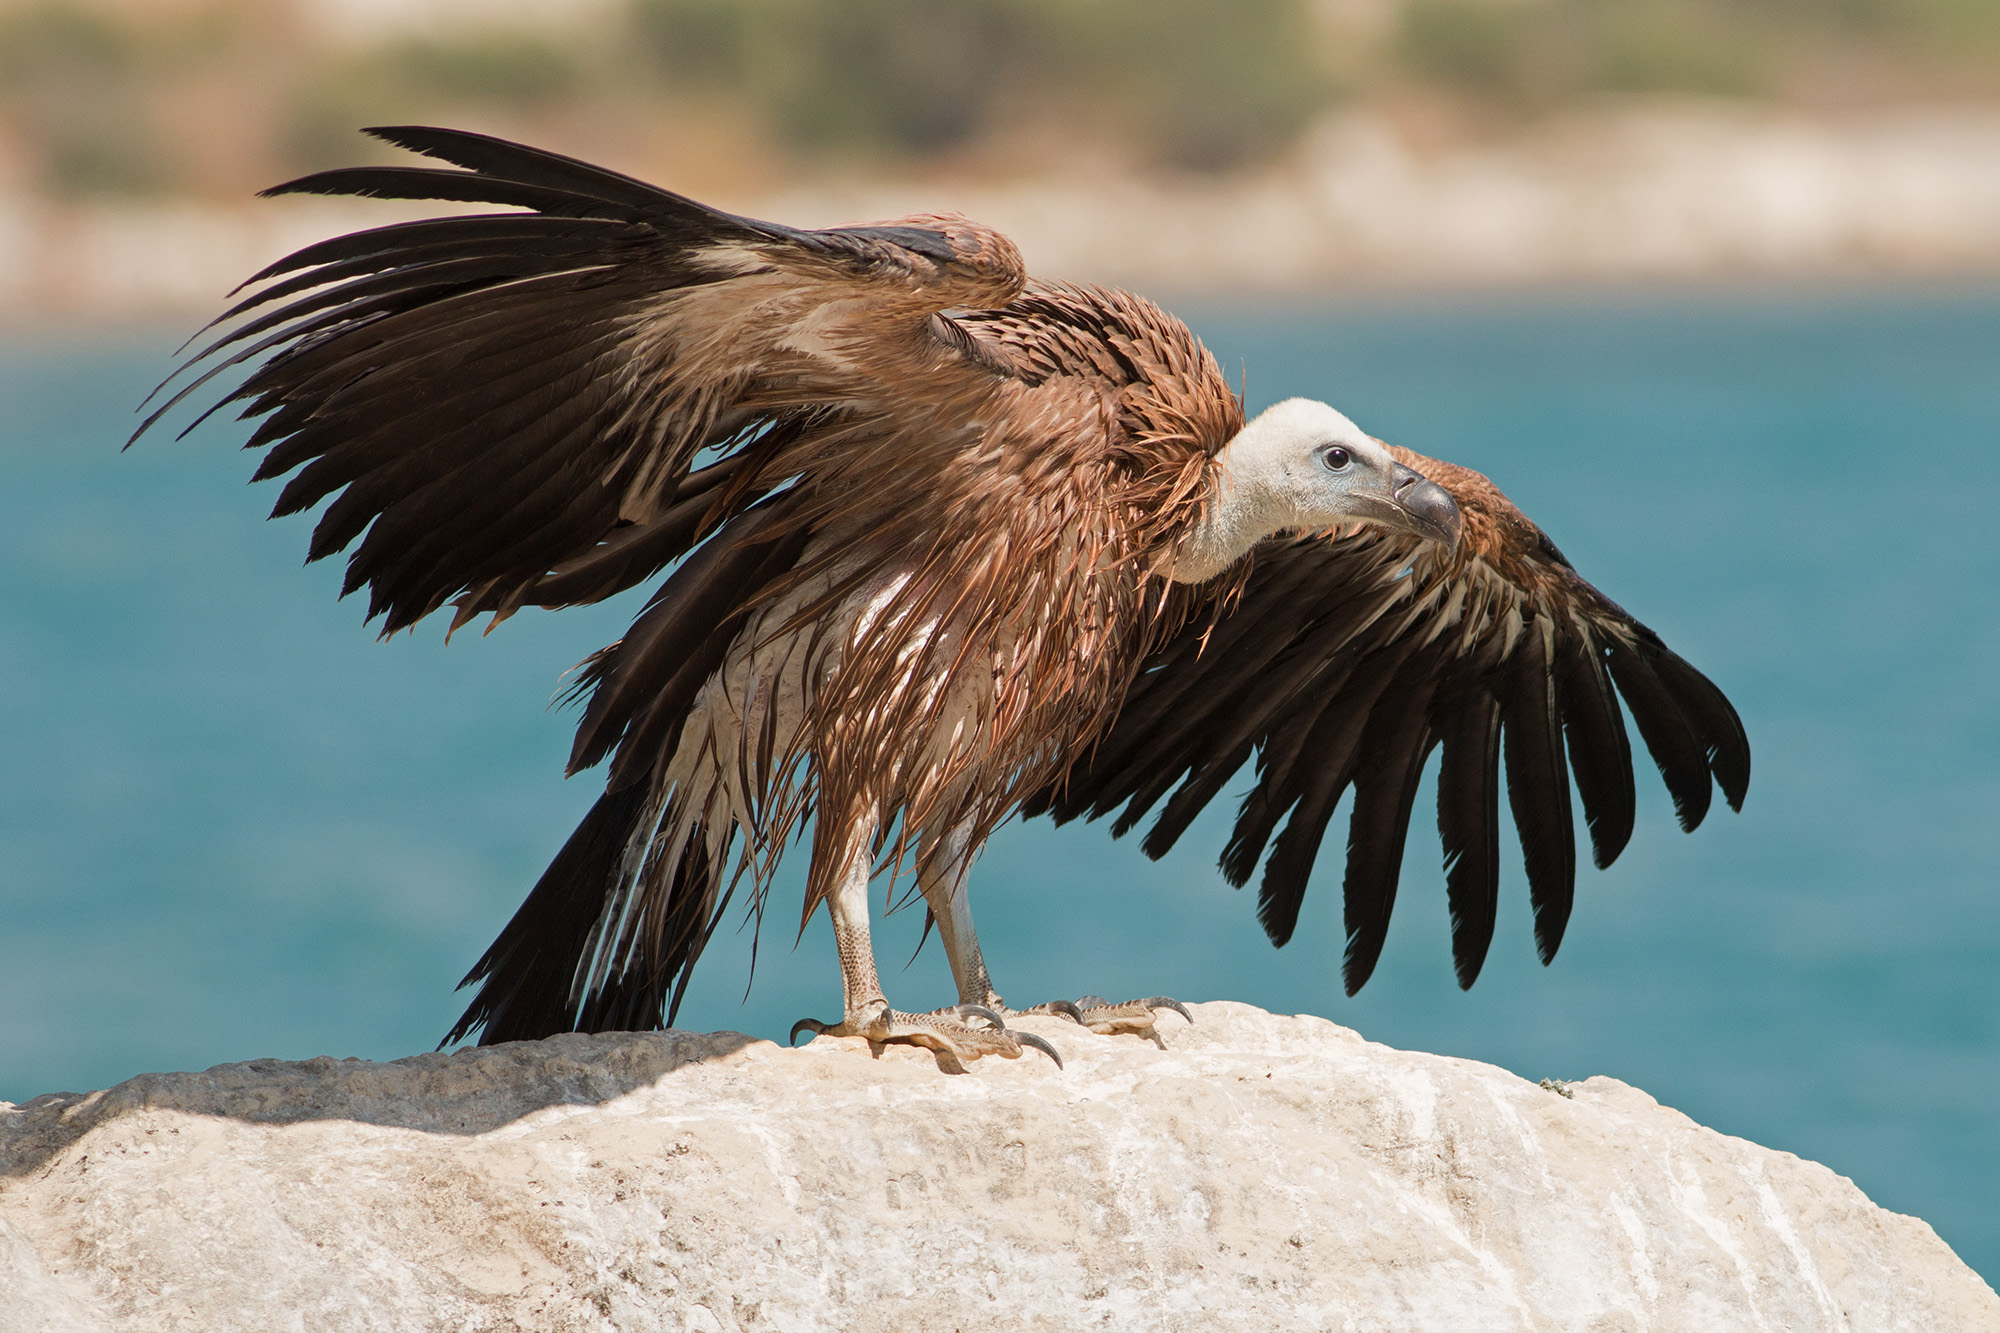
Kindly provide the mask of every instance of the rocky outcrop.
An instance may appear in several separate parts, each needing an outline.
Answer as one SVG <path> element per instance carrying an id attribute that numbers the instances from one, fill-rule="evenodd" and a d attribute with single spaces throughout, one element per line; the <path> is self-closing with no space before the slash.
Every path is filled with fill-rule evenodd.
<path id="1" fill-rule="evenodd" d="M 578 1036 L 396 1061 L 251 1062 L 0 1107 L 0 1329 L 27 1330 L 843 1330 L 1591 1330 L 2000 1330 L 2000 1299 L 1919 1220 L 1884 1212 L 1827 1168 L 1713 1132 L 1608 1077 L 1552 1090 L 1475 1062 L 1395 1051 L 1328 1022 L 1217 1002 L 1197 1007 L 1194 1027 L 1163 1018 L 1169 1049 L 1088 1034 L 1063 1020 L 1022 1019 L 1065 1052 L 1064 1071 L 1035 1055 L 948 1075 L 925 1052 L 823 1038 L 795 1051 L 730 1033 Z"/>

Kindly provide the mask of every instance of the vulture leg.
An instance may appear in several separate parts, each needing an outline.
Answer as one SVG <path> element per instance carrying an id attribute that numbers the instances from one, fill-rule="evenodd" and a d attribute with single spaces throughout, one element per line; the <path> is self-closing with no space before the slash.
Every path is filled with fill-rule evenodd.
<path id="1" fill-rule="evenodd" d="M 871 818 L 840 841 L 841 868 L 827 899 L 841 965 L 845 1014 L 837 1025 L 806 1017 L 793 1026 L 793 1041 L 803 1030 L 829 1036 L 861 1036 L 874 1048 L 893 1042 L 932 1048 L 948 1070 L 989 1054 L 1015 1059 L 1029 1046 L 1042 1051 L 1061 1066 L 1061 1056 L 1040 1036 L 1008 1030 L 999 1013 L 980 1004 L 965 1003 L 952 1010 L 926 1013 L 894 1011 L 883 994 L 872 949 L 868 904 L 875 822 Z M 974 1028 L 966 1020 L 977 1016 L 992 1025 Z"/>
<path id="2" fill-rule="evenodd" d="M 1006 1006 L 991 981 L 974 929 L 967 888 L 972 857 L 968 830 L 960 827 L 927 848 L 918 869 L 919 887 L 927 903 L 949 961 L 961 1005 L 976 1005 L 1004 1013 Z"/>
<path id="3" fill-rule="evenodd" d="M 959 1010 L 985 1009 L 1011 1014 L 992 984 L 973 926 L 967 887 L 972 857 L 968 831 L 962 828 L 930 846 L 919 865 L 919 884 L 947 953 L 958 992 Z M 1155 1009 L 1173 1009 L 1192 1023 L 1192 1014 L 1177 1001 L 1163 995 L 1115 1004 L 1094 995 L 1074 1001 L 1050 1001 L 1020 1012 L 1031 1015 L 1061 1015 L 1101 1035 L 1135 1034 L 1166 1048 L 1155 1028 Z"/>

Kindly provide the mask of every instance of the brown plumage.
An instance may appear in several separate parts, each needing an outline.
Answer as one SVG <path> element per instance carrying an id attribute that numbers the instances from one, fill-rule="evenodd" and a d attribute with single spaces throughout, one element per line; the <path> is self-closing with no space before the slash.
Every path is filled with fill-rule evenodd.
<path id="1" fill-rule="evenodd" d="M 887 1011 L 867 955 L 865 885 L 877 860 L 915 863 L 967 1004 L 1001 1009 L 972 936 L 963 878 L 978 845 L 1016 810 L 1097 816 L 1122 806 L 1121 833 L 1178 784 L 1146 844 L 1159 855 L 1253 755 L 1258 776 L 1223 864 L 1240 884 L 1271 845 L 1260 915 L 1282 944 L 1335 802 L 1357 788 L 1348 862 L 1349 987 L 1366 980 L 1385 928 L 1417 777 L 1431 748 L 1445 746 L 1442 807 L 1461 981 L 1469 985 L 1491 932 L 1498 759 L 1504 754 L 1546 958 L 1559 941 L 1573 877 L 1565 735 L 1600 865 L 1616 855 L 1632 825 L 1631 765 L 1612 685 L 1623 692 L 1690 828 L 1706 809 L 1711 771 L 1738 804 L 1749 760 L 1723 696 L 1587 584 L 1483 477 L 1370 442 L 1317 404 L 1253 431 L 1212 359 L 1183 324 L 1137 296 L 1029 279 L 1007 238 L 955 215 L 811 232 L 735 217 L 581 162 L 468 133 L 408 127 L 371 132 L 454 166 L 331 170 L 275 190 L 478 201 L 527 210 L 410 222 L 320 242 L 266 269 L 180 400 L 225 369 L 264 358 L 225 399 L 257 418 L 258 479 L 289 475 L 275 514 L 322 503 L 310 558 L 350 548 L 345 591 L 366 587 L 387 635 L 451 604 L 454 629 L 475 617 L 596 601 L 670 570 L 626 635 L 585 663 L 571 772 L 609 760 L 606 792 L 470 977 L 483 987 L 449 1039 L 659 1026 L 740 883 L 759 912 L 770 867 L 807 817 L 815 827 L 805 913 L 830 900 L 849 993 L 845 1028 L 977 1053 L 1019 1053 L 1003 1030 Z M 1343 521 L 1301 536 L 1297 508 L 1254 512 L 1250 441 L 1269 439 L 1280 469 Z"/>

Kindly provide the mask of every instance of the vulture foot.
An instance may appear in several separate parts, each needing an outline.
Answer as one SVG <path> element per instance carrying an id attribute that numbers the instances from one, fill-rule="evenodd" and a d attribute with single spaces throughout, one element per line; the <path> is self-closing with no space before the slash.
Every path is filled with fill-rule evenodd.
<path id="1" fill-rule="evenodd" d="M 863 1037 L 875 1048 L 892 1042 L 926 1047 L 938 1053 L 940 1065 L 948 1069 L 990 1055 L 1016 1060 L 1028 1047 L 1042 1051 L 1061 1069 L 1063 1059 L 1051 1044 L 1035 1034 L 1007 1029 L 1000 1013 L 981 1005 L 964 1004 L 928 1013 L 897 1012 L 885 1004 L 881 1008 L 850 1013 L 841 1023 L 829 1024 L 807 1017 L 794 1025 L 790 1038 L 794 1043 L 802 1031 L 818 1035 Z M 988 1026 L 973 1026 L 967 1019 L 983 1019 Z"/>
<path id="2" fill-rule="evenodd" d="M 1166 996 L 1154 996 L 1115 1004 L 1099 996 L 1089 995 L 1072 1002 L 1058 1000 L 1045 1003 L 1021 1012 L 1029 1014 L 1059 1014 L 1069 1017 L 1098 1035 L 1136 1034 L 1147 1038 L 1164 1050 L 1165 1043 L 1156 1030 L 1157 1010 L 1172 1009 L 1191 1024 L 1194 1020 L 1188 1009 L 1177 1000 Z"/>

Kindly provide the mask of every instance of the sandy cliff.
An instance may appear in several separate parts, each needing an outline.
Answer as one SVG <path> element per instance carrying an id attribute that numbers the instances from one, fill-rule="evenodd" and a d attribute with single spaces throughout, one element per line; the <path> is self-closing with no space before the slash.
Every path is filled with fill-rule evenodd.
<path id="1" fill-rule="evenodd" d="M 574 1037 L 397 1061 L 252 1062 L 0 1107 L 0 1329 L 26 1330 L 907 1330 L 911 1329 L 1576 1330 L 2000 1330 L 2000 1299 L 1918 1220 L 1885 1212 L 1827 1168 L 1707 1130 L 1623 1083 L 1595 1077 L 1563 1096 L 1487 1065 L 1389 1049 L 1325 1021 L 1218 1003 L 1198 1006 L 1193 1028 L 1167 1016 L 1169 1049 L 1088 1034 L 1062 1020 L 1025 1020 L 1067 1054 L 1065 1071 L 1036 1056 L 948 1076 L 923 1052 L 822 1039 L 794 1052 L 733 1034 Z"/>

